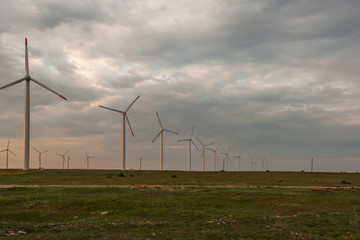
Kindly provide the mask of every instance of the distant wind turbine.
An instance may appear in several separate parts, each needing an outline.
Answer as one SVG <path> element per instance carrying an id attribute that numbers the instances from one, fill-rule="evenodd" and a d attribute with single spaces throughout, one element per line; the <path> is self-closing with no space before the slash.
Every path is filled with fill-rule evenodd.
<path id="1" fill-rule="evenodd" d="M 9 148 L 9 145 L 10 141 L 8 141 L 7 148 L 5 150 L 1 150 L 0 152 L 5 152 L 6 150 L 6 169 L 8 169 L 8 158 L 9 152 L 15 156 L 16 156 L 16 154 L 12 152 Z"/>
<path id="2" fill-rule="evenodd" d="M 311 172 L 313 172 L 313 166 L 314 160 L 315 159 L 311 158 Z"/>
<path id="3" fill-rule="evenodd" d="M 266 158 L 267 157 L 259 157 L 261 161 L 261 170 L 264 171 L 265 164 Z"/>
<path id="4" fill-rule="evenodd" d="M 252 156 L 248 153 L 248 155 L 251 161 L 250 162 L 251 166 L 251 170 L 254 171 L 256 171 L 256 162 Z"/>
<path id="5" fill-rule="evenodd" d="M 244 151 L 241 150 L 239 154 L 240 155 L 235 155 L 232 157 L 238 158 L 239 162 L 239 170 L 237 171 L 241 171 L 241 161 L 242 163 L 241 157 L 241 153 Z"/>
<path id="6" fill-rule="evenodd" d="M 48 150 L 40 152 L 40 150 L 39 152 L 36 148 L 32 148 L 37 152 L 38 152 L 39 156 L 38 158 L 39 166 L 39 171 L 41 168 L 41 158 L 42 154 L 48 152 Z"/>
<path id="7" fill-rule="evenodd" d="M 219 143 L 215 150 L 214 149 L 206 148 L 209 150 L 213 152 L 213 171 L 216 171 L 216 159 L 218 159 L 217 155 L 217 151 L 220 145 Z"/>
<path id="8" fill-rule="evenodd" d="M 160 135 L 160 170 L 163 170 L 163 132 L 166 131 L 171 133 L 178 134 L 177 132 L 171 131 L 167 129 L 164 129 L 159 117 L 158 112 L 156 112 L 157 117 L 160 125 L 160 131 L 157 136 L 156 136 L 152 142 L 153 143 Z"/>
<path id="9" fill-rule="evenodd" d="M 125 160 L 126 162 L 125 155 L 125 120 L 125 118 L 128 123 L 128 124 L 133 136 L 134 136 L 133 130 L 132 130 L 130 122 L 127 116 L 127 112 L 135 102 L 139 99 L 140 95 L 128 106 L 128 108 L 124 111 L 122 111 L 115 109 L 102 106 L 99 106 L 99 107 L 113 111 L 117 112 L 122 114 L 123 119 L 122 120 L 122 170 L 125 170 Z"/>
<path id="10" fill-rule="evenodd" d="M 191 143 L 195 146 L 198 151 L 199 151 L 198 147 L 196 145 L 193 141 L 192 138 L 195 126 L 194 125 L 191 133 L 190 138 L 186 139 L 178 140 L 179 141 L 188 141 L 188 171 L 191 171 Z"/>
<path id="11" fill-rule="evenodd" d="M 1 90 L 24 81 L 25 81 L 26 85 L 25 90 L 25 109 L 24 130 L 24 157 L 23 170 L 29 170 L 29 158 L 30 154 L 29 150 L 30 146 L 30 81 L 32 81 L 37 84 L 55 94 L 59 96 L 65 100 L 67 100 L 66 98 L 50 88 L 38 81 L 31 77 L 30 78 L 29 72 L 28 55 L 27 38 L 25 38 L 25 73 L 26 71 L 25 77 L 3 86 L 0 89 Z"/>
<path id="12" fill-rule="evenodd" d="M 63 157 L 62 158 L 62 164 L 64 170 L 65 168 L 65 164 L 66 160 L 65 155 L 70 151 L 68 150 L 63 154 L 56 153 L 56 155 Z"/>
<path id="13" fill-rule="evenodd" d="M 214 144 L 215 143 L 205 144 L 197 137 L 196 138 L 200 143 L 202 146 L 202 156 L 201 154 L 202 160 L 202 171 L 205 171 L 205 149 L 206 147 Z"/>
<path id="14" fill-rule="evenodd" d="M 228 148 L 230 149 L 226 152 L 222 152 L 219 154 L 225 155 L 225 169 L 227 172 L 228 168 L 228 161 L 230 161 L 229 153 L 231 149 L 231 147 Z"/>
<path id="15" fill-rule="evenodd" d="M 92 158 L 96 158 L 92 156 L 89 156 L 86 151 L 85 152 L 86 158 L 85 163 L 87 163 L 87 169 L 89 169 L 89 159 Z"/>

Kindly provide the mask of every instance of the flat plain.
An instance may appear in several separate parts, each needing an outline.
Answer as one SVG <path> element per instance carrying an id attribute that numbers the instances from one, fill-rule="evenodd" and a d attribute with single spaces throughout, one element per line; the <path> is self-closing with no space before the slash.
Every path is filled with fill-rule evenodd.
<path id="1" fill-rule="evenodd" d="M 108 170 L 49 170 L 37 171 L 1 170 L 0 175 L 0 239 L 360 239 L 360 173 L 318 173 L 296 172 L 194 172 L 172 171 L 130 171 Z"/>

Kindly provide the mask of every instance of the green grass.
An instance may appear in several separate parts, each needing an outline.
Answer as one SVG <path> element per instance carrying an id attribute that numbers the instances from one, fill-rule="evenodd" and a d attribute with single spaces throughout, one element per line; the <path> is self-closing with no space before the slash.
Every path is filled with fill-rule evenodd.
<path id="1" fill-rule="evenodd" d="M 360 186 L 360 174 L 298 173 L 200 173 L 144 171 L 123 171 L 125 177 L 118 177 L 119 171 L 70 171 L 50 170 L 46 171 L 12 172 L 0 172 L 0 184 L 17 184 L 21 185 L 38 184 L 66 184 L 75 185 L 92 184 L 145 185 L 141 188 L 43 188 L 27 188 L 23 187 L 0 189 L 0 239 L 360 239 L 360 190 L 352 189 L 343 190 L 281 189 L 272 187 L 258 188 L 223 188 L 219 187 L 211 188 L 205 187 L 209 185 L 264 186 L 286 185 L 311 186 Z M 193 185 L 182 190 L 164 189 L 146 189 L 146 185 Z M 341 184 L 342 180 L 353 184 Z M 176 178 L 170 177 L 176 174 Z"/>
<path id="2" fill-rule="evenodd" d="M 123 185 L 132 184 L 153 185 L 157 184 L 162 185 L 232 185 L 245 186 L 249 185 L 256 186 L 272 186 L 276 185 L 283 186 L 360 186 L 360 173 L 316 173 L 294 172 L 198 172 L 168 171 L 128 171 L 92 170 L 88 171 L 84 170 L 50 170 L 40 171 L 36 170 L 28 171 L 14 171 L 0 171 L 0 184 L 23 184 L 28 185 L 39 184 L 54 185 L 52 184 L 89 185 L 95 184 L 102 185 Z M 125 177 L 119 177 L 119 173 L 123 173 Z M 175 174 L 176 178 L 170 178 Z M 343 181 L 351 184 L 344 184 Z"/>

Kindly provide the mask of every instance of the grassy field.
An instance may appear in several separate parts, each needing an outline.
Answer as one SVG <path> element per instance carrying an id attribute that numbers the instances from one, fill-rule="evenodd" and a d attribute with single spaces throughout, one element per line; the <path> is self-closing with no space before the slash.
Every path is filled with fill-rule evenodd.
<path id="1" fill-rule="evenodd" d="M 360 173 L 354 173 L 247 172 L 236 173 L 232 172 L 193 172 L 167 171 L 92 171 L 76 170 L 14 171 L 0 171 L 0 185 L 14 184 L 19 185 L 39 185 L 48 187 L 22 187 L 0 188 L 0 239 L 219 239 L 360 239 Z M 103 185 L 99 187 L 85 187 L 75 188 L 60 186 L 55 187 L 50 185 Z M 276 186 L 298 186 L 298 188 L 280 188 Z M 325 187 L 347 187 L 346 189 Z M 127 186 L 120 189 L 115 186 Z M 326 188 L 311 187 L 321 186 Z"/>

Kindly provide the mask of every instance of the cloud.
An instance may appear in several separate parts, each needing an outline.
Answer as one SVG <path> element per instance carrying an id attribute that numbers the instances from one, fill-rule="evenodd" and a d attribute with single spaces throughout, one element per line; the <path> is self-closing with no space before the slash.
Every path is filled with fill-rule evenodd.
<path id="1" fill-rule="evenodd" d="M 304 168 L 304 163 L 311 157 L 349 162 L 349 166 L 341 164 L 321 168 L 333 171 L 355 171 L 353 159 L 358 156 L 359 100 L 359 49 L 359 3 L 355 1 L 257 1 L 161 1 L 84 1 L 75 3 L 68 1 L 23 1 L 19 2 L 3 1 L 0 11 L 0 71 L 1 86 L 24 76 L 24 36 L 29 38 L 30 75 L 70 99 L 64 101 L 36 84 L 31 84 L 31 125 L 32 143 L 57 152 L 71 148 L 73 167 L 81 168 L 84 148 L 97 157 L 94 166 L 101 168 L 119 168 L 122 124 L 121 115 L 97 107 L 101 105 L 124 110 L 139 93 L 140 98 L 128 112 L 135 134 L 133 139 L 127 128 L 128 167 L 137 167 L 139 157 L 143 156 L 145 167 L 158 169 L 158 144 L 151 143 L 159 128 L 155 112 L 159 112 L 164 125 L 180 135 L 165 135 L 165 168 L 187 170 L 187 145 L 176 141 L 190 134 L 192 126 L 196 126 L 194 134 L 205 141 L 220 143 L 222 151 L 231 147 L 234 154 L 243 150 L 272 160 L 274 169 L 282 170 Z M 0 119 L 4 144 L 10 137 L 16 151 L 21 153 L 24 97 L 24 83 L 0 91 L 2 113 Z M 200 154 L 193 150 L 193 169 L 201 169 Z M 59 167 L 57 156 L 48 154 L 48 167 Z M 17 157 L 12 166 L 21 167 L 21 157 Z M 250 164 L 244 164 L 244 170 L 250 170 Z"/>

